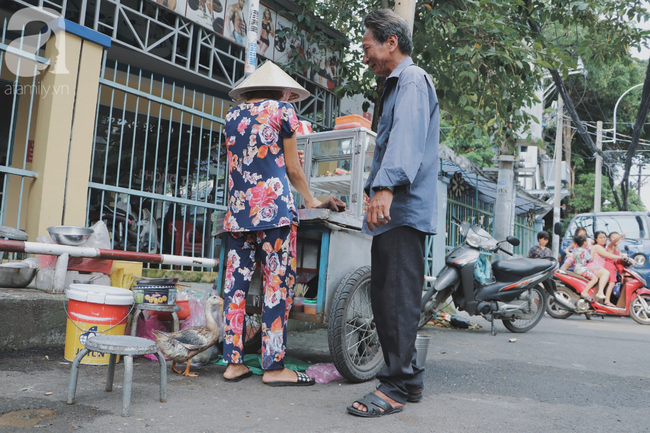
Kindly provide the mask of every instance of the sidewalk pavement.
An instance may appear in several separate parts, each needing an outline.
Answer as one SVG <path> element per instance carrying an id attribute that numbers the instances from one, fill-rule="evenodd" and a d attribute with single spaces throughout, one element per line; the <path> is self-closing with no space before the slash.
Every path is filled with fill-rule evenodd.
<path id="1" fill-rule="evenodd" d="M 75 430 L 98 433 L 157 431 L 200 432 L 366 432 L 370 420 L 349 416 L 344 408 L 354 400 L 374 390 L 375 382 L 353 384 L 343 380 L 310 387 L 273 388 L 263 385 L 260 375 L 235 383 L 226 383 L 222 377 L 225 367 L 212 364 L 192 369 L 199 377 L 184 377 L 168 370 L 167 403 L 158 402 L 158 363 L 142 358 L 135 358 L 130 417 L 121 417 L 122 400 L 123 362 L 117 364 L 113 392 L 104 392 L 107 366 L 81 365 L 74 406 L 66 404 L 71 363 L 64 360 L 62 348 L 48 350 L 0 351 L 0 432 L 16 432 L 41 427 L 44 431 L 61 432 Z M 311 363 L 332 362 L 327 341 L 327 329 L 322 328 L 318 330 L 289 332 L 287 355 Z M 403 415 L 391 415 L 386 427 L 407 423 L 423 426 L 428 414 L 425 405 L 429 406 L 426 395 L 423 403 L 408 405 L 419 408 L 416 414 L 413 410 L 405 411 Z"/>

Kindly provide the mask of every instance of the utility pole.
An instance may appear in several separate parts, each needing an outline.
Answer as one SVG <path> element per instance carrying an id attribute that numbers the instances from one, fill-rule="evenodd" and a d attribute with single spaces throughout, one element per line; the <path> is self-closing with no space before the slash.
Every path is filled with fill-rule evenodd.
<path id="1" fill-rule="evenodd" d="M 638 166 L 639 173 L 638 174 L 638 178 L 637 191 L 640 198 L 641 196 L 642 176 L 643 172 L 643 164 L 639 163 Z"/>
<path id="2" fill-rule="evenodd" d="M 601 200 L 602 178 L 602 158 L 599 153 L 596 155 L 595 172 L 595 178 L 594 201 L 594 212 L 601 212 Z M 597 121 L 597 139 L 596 144 L 598 149 L 602 151 L 602 137 L 603 131 L 602 127 L 603 123 L 602 121 Z"/>
<path id="3" fill-rule="evenodd" d="M 405 19 L 407 22 L 411 31 L 411 36 L 413 31 L 416 2 L 415 0 L 396 0 L 394 9 L 395 13 Z"/>
<path id="4" fill-rule="evenodd" d="M 497 156 L 498 166 L 498 174 L 494 212 L 493 237 L 498 240 L 504 240 L 508 236 L 512 234 L 512 228 L 514 221 L 514 196 L 515 192 L 514 179 L 514 171 L 515 155 L 502 154 Z M 510 258 L 504 253 L 498 253 L 498 260 Z M 503 247 L 510 249 L 509 245 L 504 244 Z"/>
<path id="5" fill-rule="evenodd" d="M 555 174 L 554 197 L 553 220 L 553 227 L 560 222 L 561 190 L 561 173 L 562 151 L 562 137 L 563 115 L 563 102 L 561 96 L 558 96 L 557 105 L 557 122 L 555 146 Z M 560 240 L 559 236 L 555 234 L 555 230 L 553 230 L 553 241 L 552 250 L 554 258 L 559 256 L 559 246 Z"/>

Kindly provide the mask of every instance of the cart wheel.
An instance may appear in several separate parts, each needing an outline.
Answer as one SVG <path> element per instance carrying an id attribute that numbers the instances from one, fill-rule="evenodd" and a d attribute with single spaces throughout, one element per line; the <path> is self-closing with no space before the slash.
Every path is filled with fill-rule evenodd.
<path id="1" fill-rule="evenodd" d="M 352 382 L 362 382 L 372 379 L 383 365 L 383 357 L 371 307 L 370 290 L 370 279 L 371 271 L 369 266 L 364 266 L 346 275 L 337 288 L 329 314 L 328 337 L 329 348 L 334 359 L 334 363 L 341 375 Z"/>

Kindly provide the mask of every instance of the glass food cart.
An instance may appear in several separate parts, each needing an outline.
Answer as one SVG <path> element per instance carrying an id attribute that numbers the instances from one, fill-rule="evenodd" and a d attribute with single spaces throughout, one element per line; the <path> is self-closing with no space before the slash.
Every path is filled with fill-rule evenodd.
<path id="1" fill-rule="evenodd" d="M 340 213 L 325 209 L 300 209 L 297 248 L 297 283 L 307 286 L 306 298 L 316 299 L 316 314 L 291 311 L 290 319 L 328 324 L 328 337 L 330 351 L 339 372 L 351 382 L 371 380 L 384 363 L 373 317 L 370 300 L 370 255 L 371 237 L 361 233 L 364 208 L 364 195 L 363 188 L 369 173 L 375 147 L 375 133 L 362 127 L 306 135 L 298 138 L 298 147 L 305 150 L 304 169 L 311 192 L 322 201 L 332 195 L 346 202 L 346 212 Z M 261 345 L 261 329 L 260 314 L 263 300 L 261 275 L 258 267 L 252 280 L 247 300 L 245 352 L 249 353 L 259 350 Z M 221 247 L 217 290 L 222 294 L 226 248 Z M 297 206 L 304 207 L 302 198 L 294 191 Z"/>

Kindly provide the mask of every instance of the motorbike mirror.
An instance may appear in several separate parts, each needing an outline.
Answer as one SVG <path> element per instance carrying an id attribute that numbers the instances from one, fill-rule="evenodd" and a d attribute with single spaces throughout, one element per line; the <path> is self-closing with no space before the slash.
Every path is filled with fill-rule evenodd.
<path id="1" fill-rule="evenodd" d="M 513 236 L 509 236 L 506 238 L 507 242 L 516 247 L 520 245 L 520 240 L 517 238 Z"/>
<path id="2" fill-rule="evenodd" d="M 627 253 L 628 252 L 630 251 L 629 247 L 630 246 L 626 245 L 625 244 L 624 249 Z"/>
<path id="3" fill-rule="evenodd" d="M 560 236 L 561 238 L 562 234 L 562 224 L 559 222 L 558 222 L 554 224 L 554 234 Z"/>

